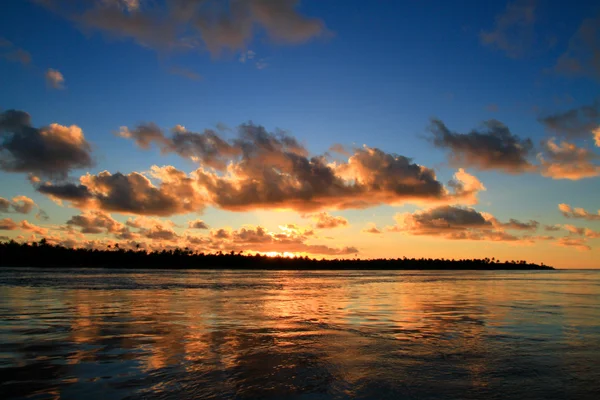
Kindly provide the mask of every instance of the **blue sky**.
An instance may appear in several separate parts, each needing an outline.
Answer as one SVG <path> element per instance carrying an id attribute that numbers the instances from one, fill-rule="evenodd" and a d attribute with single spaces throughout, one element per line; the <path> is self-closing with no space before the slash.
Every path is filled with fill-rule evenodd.
<path id="1" fill-rule="evenodd" d="M 54 123 L 80 126 L 93 149 L 94 167 L 69 171 L 72 182 L 85 173 L 147 171 L 153 165 L 170 165 L 190 173 L 198 164 L 174 154 L 161 155 L 157 148 L 142 151 L 134 142 L 115 135 L 123 125 L 133 129 L 138 123 L 153 122 L 165 130 L 179 124 L 196 133 L 223 123 L 231 129 L 249 120 L 272 131 L 280 127 L 296 138 L 312 154 L 323 154 L 333 143 L 359 147 L 364 144 L 413 159 L 418 164 L 435 169 L 439 182 L 447 182 L 460 165 L 448 165 L 447 151 L 433 146 L 429 130 L 430 118 L 440 118 L 452 132 L 466 133 L 492 118 L 503 122 L 515 136 L 531 139 L 537 149 L 528 156 L 534 164 L 538 146 L 556 133 L 550 132 L 538 118 L 591 104 L 599 97 L 598 75 L 564 73 L 554 68 L 586 18 L 599 18 L 600 6 L 593 2 L 507 1 L 381 1 L 301 1 L 293 10 L 300 16 L 321 21 L 323 28 L 319 33 L 293 43 L 268 35 L 260 25 L 242 46 L 215 54 L 205 51 L 201 36 L 196 47 L 170 50 L 111 29 L 99 29 L 71 17 L 78 12 L 96 7 L 116 7 L 124 14 L 148 12 L 154 2 L 140 1 L 135 11 L 126 10 L 125 2 L 95 2 L 47 2 L 46 6 L 37 1 L 4 2 L 0 7 L 0 37 L 8 44 L 0 48 L 0 110 L 16 109 L 30 113 L 35 128 Z M 502 219 L 537 220 L 544 224 L 569 224 L 556 208 L 562 202 L 594 212 L 598 209 L 599 178 L 556 179 L 536 173 L 512 174 L 502 170 L 477 168 L 464 164 L 464 169 L 478 178 L 488 190 L 480 192 L 478 205 L 467 204 Z M 71 216 L 90 211 L 58 204 L 37 191 L 22 173 L 0 172 L 2 198 L 27 195 L 49 214 L 50 219 L 39 224 L 61 225 Z M 393 226 L 395 213 L 422 210 L 423 205 L 382 205 L 364 210 L 325 210 L 349 219 L 356 238 L 364 221 Z M 237 213 L 210 206 L 200 217 L 214 227 L 264 223 L 276 227 L 272 219 L 256 216 L 269 211 Z M 54 89 L 44 79 L 49 67 L 64 75 L 64 89 Z M 587 254 L 595 252 L 598 239 L 577 237 L 593 250 L 555 246 L 557 250 Z M 591 132 L 589 137 L 569 138 L 569 142 L 598 154 Z M 31 55 L 30 63 L 17 62 L 8 55 L 19 48 Z M 501 40 L 485 44 L 484 33 L 500 34 Z M 592 220 L 580 220 L 578 226 L 599 230 Z M 198 215 L 172 215 L 179 224 Z M 193 80 L 175 72 L 184 70 L 202 77 Z M 289 212 L 286 217 L 302 223 L 301 213 Z M 239 58 L 250 49 L 256 55 L 242 63 Z M 113 213 L 113 217 L 123 222 L 130 214 Z M 394 242 L 405 236 L 395 234 Z M 532 246 L 549 246 L 550 242 Z"/>

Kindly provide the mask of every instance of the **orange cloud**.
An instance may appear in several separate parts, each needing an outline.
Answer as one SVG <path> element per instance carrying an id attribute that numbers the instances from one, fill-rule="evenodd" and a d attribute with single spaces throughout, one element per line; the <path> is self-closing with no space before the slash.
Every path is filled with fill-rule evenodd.
<path id="1" fill-rule="evenodd" d="M 0 197 L 0 212 L 15 212 L 23 214 L 27 214 L 37 207 L 37 204 L 30 198 L 26 196 L 20 196 L 12 197 L 12 202 L 4 198 Z"/>
<path id="2" fill-rule="evenodd" d="M 568 218 L 579 219 L 583 219 L 591 221 L 600 221 L 600 209 L 597 214 L 591 213 L 582 208 L 573 208 L 569 205 L 564 203 L 558 204 L 559 209 L 564 216 Z"/>
<path id="3" fill-rule="evenodd" d="M 591 247 L 587 244 L 586 240 L 581 238 L 563 237 L 558 240 L 555 244 L 555 245 L 563 247 L 573 247 L 579 250 L 583 251 L 587 251 L 591 250 Z"/>
<path id="4" fill-rule="evenodd" d="M 373 223 L 369 223 L 361 232 L 365 233 L 374 234 L 380 234 L 383 232 Z"/>
<path id="5" fill-rule="evenodd" d="M 55 89 L 64 89 L 64 85 L 65 79 L 63 75 L 60 71 L 51 68 L 46 71 L 45 76 L 47 84 L 51 87 Z"/>
<path id="6" fill-rule="evenodd" d="M 36 234 L 43 235 L 44 235 L 49 231 L 46 229 L 30 223 L 26 220 L 24 220 L 19 223 L 19 227 L 24 230 L 32 232 Z"/>
<path id="7" fill-rule="evenodd" d="M 591 161 L 598 159 L 599 156 L 587 149 L 578 147 L 574 144 L 562 140 L 560 144 L 556 144 L 554 138 L 550 138 L 545 144 L 546 156 L 541 153 L 538 156 L 541 166 L 541 174 L 546 177 L 550 177 L 554 179 L 563 179 L 578 180 L 593 177 L 600 176 L 600 165 L 595 164 Z"/>
<path id="8" fill-rule="evenodd" d="M 348 221 L 346 218 L 339 216 L 333 216 L 325 212 L 320 213 L 307 215 L 304 217 L 312 219 L 315 224 L 314 226 L 319 229 L 330 229 L 338 227 L 343 227 L 348 226 Z"/>

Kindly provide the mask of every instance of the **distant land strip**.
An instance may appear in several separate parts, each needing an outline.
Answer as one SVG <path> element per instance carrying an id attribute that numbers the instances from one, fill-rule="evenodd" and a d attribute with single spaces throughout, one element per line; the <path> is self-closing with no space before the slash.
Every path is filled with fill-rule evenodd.
<path id="1" fill-rule="evenodd" d="M 253 255 L 231 252 L 203 253 L 185 249 L 166 250 L 147 252 L 143 250 L 121 250 L 118 245 L 111 249 L 102 250 L 96 249 L 68 248 L 58 245 L 52 245 L 43 240 L 31 244 L 12 241 L 0 243 L 0 267 L 52 267 L 136 269 L 246 269 L 283 270 L 553 270 L 553 267 L 531 263 L 522 260 L 499 262 L 493 258 L 475 259 L 388 258 L 374 259 L 318 259 L 300 256 L 296 257 Z"/>

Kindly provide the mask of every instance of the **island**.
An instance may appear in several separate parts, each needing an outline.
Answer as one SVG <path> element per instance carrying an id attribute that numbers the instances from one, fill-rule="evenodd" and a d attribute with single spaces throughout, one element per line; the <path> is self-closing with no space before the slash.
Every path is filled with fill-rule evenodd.
<path id="1" fill-rule="evenodd" d="M 555 268 L 541 264 L 530 263 L 523 260 L 502 262 L 494 258 L 474 259 L 392 258 L 361 259 L 357 258 L 316 259 L 305 256 L 290 257 L 228 252 L 206 253 L 193 251 L 188 248 L 147 252 L 141 249 L 121 249 L 118 245 L 105 249 L 68 248 L 58 245 L 52 245 L 43 239 L 38 242 L 30 243 L 20 243 L 13 240 L 0 243 L 0 267 L 31 267 L 50 268 L 57 267 L 80 268 L 161 269 L 245 269 L 282 270 L 551 270 Z"/>

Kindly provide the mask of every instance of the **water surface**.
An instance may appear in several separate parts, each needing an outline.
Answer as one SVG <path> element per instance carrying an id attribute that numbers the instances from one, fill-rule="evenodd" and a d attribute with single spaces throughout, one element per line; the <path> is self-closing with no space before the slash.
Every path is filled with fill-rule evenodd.
<path id="1" fill-rule="evenodd" d="M 475 272 L 341 271 L 227 271 L 51 270 L 2 268 L 0 272 L 0 399 L 188 399 L 197 398 L 376 399 L 525 398 L 530 399 L 595 398 L 600 391 L 600 271 Z"/>

